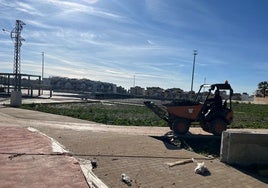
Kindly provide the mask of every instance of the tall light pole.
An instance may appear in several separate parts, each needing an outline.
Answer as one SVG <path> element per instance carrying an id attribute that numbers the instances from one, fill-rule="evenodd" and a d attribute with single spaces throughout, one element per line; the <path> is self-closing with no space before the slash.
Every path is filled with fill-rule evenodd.
<path id="1" fill-rule="evenodd" d="M 44 73 L 44 52 L 42 52 L 42 81 L 43 83 Z"/>
<path id="2" fill-rule="evenodd" d="M 44 80 L 43 82 L 44 74 L 44 52 L 42 52 L 42 77 L 41 81 L 42 95 L 43 93 L 43 88 Z"/>
<path id="3" fill-rule="evenodd" d="M 192 76 L 191 87 L 191 91 L 193 91 L 193 83 L 194 77 L 195 63 L 196 55 L 198 54 L 196 49 L 195 51 L 194 49 L 194 54 L 193 52 L 194 58 L 193 63 Z"/>

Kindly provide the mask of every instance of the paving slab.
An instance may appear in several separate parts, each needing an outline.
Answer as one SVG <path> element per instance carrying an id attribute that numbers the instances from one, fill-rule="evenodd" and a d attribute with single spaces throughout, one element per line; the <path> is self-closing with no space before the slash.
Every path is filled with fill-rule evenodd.
<path id="1" fill-rule="evenodd" d="M 93 170 L 94 174 L 104 182 L 109 187 L 116 187 L 121 188 L 128 186 L 121 181 L 121 174 L 125 172 L 132 180 L 132 187 L 208 187 L 268 187 L 266 183 L 255 178 L 221 162 L 217 159 L 210 159 L 204 156 L 173 146 L 147 135 L 134 135 L 120 134 L 105 132 L 79 131 L 73 131 L 66 129 L 55 129 L 51 130 L 40 128 L 45 132 L 63 144 L 77 156 L 88 160 L 96 159 L 98 164 L 97 168 Z M 204 161 L 210 173 L 204 176 L 193 173 L 197 163 L 191 163 L 170 167 L 165 163 L 188 159 L 195 158 L 199 163 Z"/>

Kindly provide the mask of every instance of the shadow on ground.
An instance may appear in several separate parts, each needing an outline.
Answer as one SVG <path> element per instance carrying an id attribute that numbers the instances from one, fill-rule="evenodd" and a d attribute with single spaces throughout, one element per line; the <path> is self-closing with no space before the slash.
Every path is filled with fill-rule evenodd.
<path id="1" fill-rule="evenodd" d="M 267 184 L 268 184 L 268 165 L 249 165 L 251 166 L 243 167 L 237 166 L 233 166 L 233 167 L 242 172 L 259 180 Z"/>
<path id="2" fill-rule="evenodd" d="M 180 149 L 184 149 L 205 155 L 212 155 L 215 157 L 219 157 L 220 154 L 221 138 L 222 137 L 210 135 L 199 135 L 188 133 L 185 135 L 176 135 L 171 131 L 162 136 L 151 136 L 154 138 L 162 141 L 166 147 L 168 149 L 175 150 Z"/>

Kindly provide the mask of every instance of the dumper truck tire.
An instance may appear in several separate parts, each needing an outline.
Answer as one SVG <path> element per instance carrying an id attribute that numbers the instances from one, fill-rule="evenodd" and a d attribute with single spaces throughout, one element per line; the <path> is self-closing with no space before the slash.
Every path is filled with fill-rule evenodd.
<path id="1" fill-rule="evenodd" d="M 205 121 L 200 121 L 200 125 L 203 130 L 207 132 L 210 132 L 210 129 L 209 124 L 210 126 L 209 122 Z"/>
<path id="2" fill-rule="evenodd" d="M 227 128 L 227 124 L 224 120 L 220 119 L 216 119 L 212 121 L 211 120 L 210 128 L 210 132 L 214 134 L 216 136 L 221 136 L 222 132 L 226 130 Z"/>
<path id="3" fill-rule="evenodd" d="M 190 122 L 184 119 L 177 119 L 173 122 L 172 127 L 172 131 L 173 129 L 174 133 L 179 134 L 185 134 L 189 131 L 190 123 Z"/>

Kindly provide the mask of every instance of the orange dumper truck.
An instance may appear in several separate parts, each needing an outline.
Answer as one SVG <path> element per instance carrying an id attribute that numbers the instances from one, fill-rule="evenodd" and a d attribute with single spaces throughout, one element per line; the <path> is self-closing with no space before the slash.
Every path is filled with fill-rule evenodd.
<path id="1" fill-rule="evenodd" d="M 226 130 L 228 125 L 233 121 L 232 98 L 233 90 L 228 82 L 220 84 L 205 84 L 201 85 L 199 90 L 194 100 L 174 100 L 170 103 L 163 105 L 157 105 L 151 101 L 145 101 L 144 104 L 149 108 L 156 114 L 161 118 L 168 122 L 169 127 L 177 134 L 186 134 L 189 130 L 191 123 L 195 122 L 199 122 L 203 130 L 218 136 L 220 136 L 222 132 Z M 202 92 L 205 88 L 209 91 L 206 92 Z M 223 100 L 221 95 L 225 95 Z"/>

